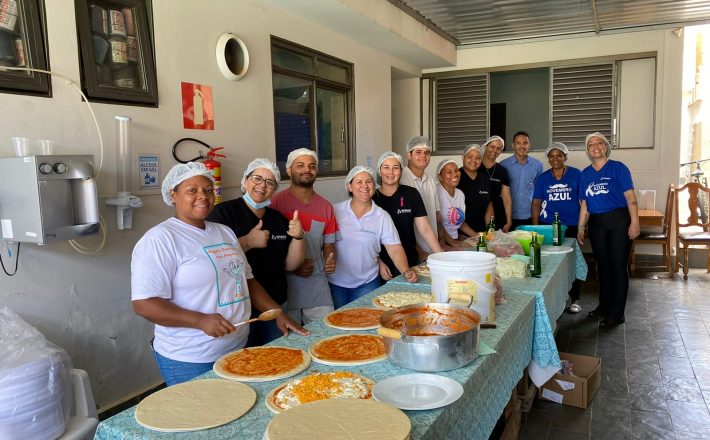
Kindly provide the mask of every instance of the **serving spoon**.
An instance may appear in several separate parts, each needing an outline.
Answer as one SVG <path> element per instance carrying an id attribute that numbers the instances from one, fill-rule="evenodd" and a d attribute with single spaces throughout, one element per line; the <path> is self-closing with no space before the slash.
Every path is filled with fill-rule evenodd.
<path id="1" fill-rule="evenodd" d="M 236 327 L 253 322 L 258 321 L 269 321 L 274 319 L 281 315 L 283 311 L 282 309 L 271 309 L 261 313 L 257 318 L 253 318 L 242 322 L 236 323 L 231 323 Z"/>

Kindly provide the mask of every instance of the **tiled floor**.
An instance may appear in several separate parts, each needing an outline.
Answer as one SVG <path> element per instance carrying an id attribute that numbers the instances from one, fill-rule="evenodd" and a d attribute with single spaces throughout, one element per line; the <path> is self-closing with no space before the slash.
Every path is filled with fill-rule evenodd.
<path id="1" fill-rule="evenodd" d="M 710 276 L 703 270 L 692 271 L 687 283 L 680 278 L 655 280 L 632 278 L 626 310 L 626 323 L 611 330 L 599 330 L 595 321 L 585 317 L 596 305 L 597 284 L 593 282 L 585 283 L 582 298 L 583 311 L 577 315 L 564 314 L 558 322 L 557 343 L 560 351 L 600 357 L 602 361 L 602 385 L 589 409 L 584 410 L 537 399 L 520 430 L 520 439 L 710 439 L 710 312 Z"/>

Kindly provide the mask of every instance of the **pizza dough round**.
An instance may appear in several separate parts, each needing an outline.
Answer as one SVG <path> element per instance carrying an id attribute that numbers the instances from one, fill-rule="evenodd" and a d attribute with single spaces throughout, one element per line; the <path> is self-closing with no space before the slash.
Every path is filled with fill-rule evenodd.
<path id="1" fill-rule="evenodd" d="M 271 391 L 265 398 L 265 406 L 274 413 L 279 413 L 293 407 L 313 401 L 337 398 L 350 398 L 371 399 L 375 382 L 368 378 L 348 371 L 316 373 L 292 380 L 280 385 Z M 302 391 L 309 393 L 308 400 L 302 403 L 297 402 L 281 407 L 277 401 L 277 394 L 290 385 L 294 392 L 296 387 L 300 387 Z M 290 398 L 298 399 L 297 393 L 292 393 Z"/>
<path id="2" fill-rule="evenodd" d="M 213 367 L 214 373 L 222 378 L 245 382 L 261 382 L 281 379 L 293 376 L 303 371 L 309 367 L 311 362 L 311 356 L 303 350 L 289 347 L 277 346 L 261 346 L 241 349 L 223 356 L 216 361 Z"/>
<path id="3" fill-rule="evenodd" d="M 325 316 L 324 321 L 327 326 L 334 328 L 344 330 L 369 330 L 379 327 L 379 320 L 383 313 L 383 310 L 370 308 L 350 308 L 337 310 Z"/>
<path id="4" fill-rule="evenodd" d="M 368 334 L 346 334 L 325 338 L 311 345 L 309 352 L 315 362 L 327 365 L 340 366 L 349 366 L 362 365 L 377 362 L 387 358 L 384 346 L 384 342 L 381 336 Z"/>
<path id="5" fill-rule="evenodd" d="M 433 301 L 433 296 L 430 294 L 414 292 L 390 292 L 378 296 L 373 299 L 372 302 L 375 307 L 385 309 L 389 309 L 401 307 L 414 304 L 428 303 Z"/>
<path id="6" fill-rule="evenodd" d="M 136 408 L 135 417 L 138 424 L 148 429 L 165 432 L 181 432 L 203 430 L 227 424 L 237 419 L 249 411 L 256 401 L 256 392 L 246 384 L 218 379 L 206 379 L 186 382 L 163 389 L 149 396 L 140 402 Z"/>
<path id="7" fill-rule="evenodd" d="M 408 438 L 411 430 L 411 423 L 408 417 L 400 410 L 390 405 L 373 400 L 353 399 L 328 399 L 304 404 L 290 409 L 275 416 L 268 425 L 265 437 L 269 440 L 298 440 L 302 439 L 321 440 L 404 440 Z"/>

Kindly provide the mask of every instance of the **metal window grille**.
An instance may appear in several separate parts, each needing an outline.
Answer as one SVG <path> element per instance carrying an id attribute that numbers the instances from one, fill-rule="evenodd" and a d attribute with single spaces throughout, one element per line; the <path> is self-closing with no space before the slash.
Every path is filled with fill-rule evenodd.
<path id="1" fill-rule="evenodd" d="M 463 77 L 437 79 L 434 83 L 434 125 L 433 129 L 435 150 L 441 152 L 453 152 L 460 153 L 464 146 L 474 141 L 485 139 L 487 135 L 488 119 L 488 74 L 481 74 Z"/>
<path id="2" fill-rule="evenodd" d="M 551 100 L 551 112 L 552 140 L 556 142 L 563 142 L 571 149 L 584 149 L 584 140 L 586 135 L 593 132 L 601 132 L 614 144 L 612 136 L 614 132 L 615 110 L 614 88 L 616 71 L 614 63 L 568 67 L 552 67 L 551 86 L 552 93 Z"/>

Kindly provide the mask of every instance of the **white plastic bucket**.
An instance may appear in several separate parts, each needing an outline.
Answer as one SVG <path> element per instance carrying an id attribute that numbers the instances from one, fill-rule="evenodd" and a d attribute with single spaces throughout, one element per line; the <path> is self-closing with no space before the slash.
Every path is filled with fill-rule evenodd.
<path id="1" fill-rule="evenodd" d="M 472 300 L 470 307 L 481 315 L 481 324 L 495 324 L 495 289 L 494 284 L 496 265 L 496 258 L 494 254 L 469 251 L 452 251 L 432 254 L 428 256 L 427 263 L 431 276 L 432 281 L 431 286 L 435 301 L 444 303 L 449 302 L 449 293 L 469 294 Z"/>

